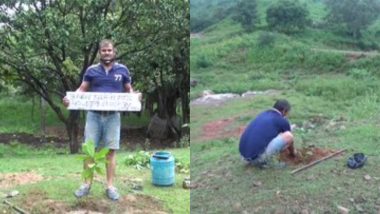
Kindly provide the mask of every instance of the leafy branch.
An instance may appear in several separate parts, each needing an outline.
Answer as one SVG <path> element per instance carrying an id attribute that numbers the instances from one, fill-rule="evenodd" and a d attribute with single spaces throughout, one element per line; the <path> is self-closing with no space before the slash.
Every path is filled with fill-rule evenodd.
<path id="1" fill-rule="evenodd" d="M 92 180 L 94 176 L 95 172 L 96 173 L 103 175 L 104 173 L 103 169 L 100 165 L 102 164 L 104 166 L 107 162 L 106 157 L 109 151 L 109 149 L 107 148 L 103 148 L 98 152 L 95 151 L 95 146 L 93 141 L 88 141 L 82 145 L 82 150 L 85 154 L 79 157 L 83 161 L 87 164 L 87 168 L 84 169 L 82 173 L 82 178 L 85 180 Z"/>

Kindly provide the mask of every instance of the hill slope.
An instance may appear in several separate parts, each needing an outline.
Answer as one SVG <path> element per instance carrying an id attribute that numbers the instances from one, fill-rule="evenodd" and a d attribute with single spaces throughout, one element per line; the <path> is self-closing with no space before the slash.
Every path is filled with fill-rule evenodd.
<path id="1" fill-rule="evenodd" d="M 380 59 L 377 50 L 372 48 L 379 44 L 376 35 L 379 22 L 374 23 L 363 35 L 361 39 L 357 40 L 330 32 L 327 28 L 313 27 L 308 28 L 302 33 L 290 35 L 270 31 L 263 22 L 253 33 L 245 33 L 240 26 L 228 16 L 207 28 L 191 40 L 191 79 L 197 83 L 191 90 L 191 98 L 200 97 L 203 90 L 211 90 L 216 93 L 232 92 L 240 94 L 250 90 L 257 91 L 276 90 L 276 93 L 265 93 L 246 98 L 237 98 L 212 107 L 191 105 L 191 176 L 196 188 L 191 191 L 191 210 L 195 213 L 323 213 L 337 213 L 340 205 L 354 212 L 375 213 L 379 211 L 378 191 L 380 174 L 375 163 L 380 161 L 379 131 L 380 115 L 378 108 L 380 104 L 380 85 L 379 76 Z M 272 106 L 277 98 L 287 98 L 293 106 L 289 119 L 297 128 L 293 130 L 297 149 L 312 147 L 333 150 L 347 149 L 346 153 L 332 160 L 326 161 L 295 176 L 290 175 L 290 171 L 298 166 L 292 166 L 284 170 L 261 170 L 244 166 L 240 161 L 238 152 L 239 134 L 249 121 L 262 111 Z M 368 156 L 368 162 L 361 170 L 350 170 L 345 166 L 347 158 L 355 152 L 362 152 Z M 313 9 L 312 15 L 313 23 L 319 23 L 323 16 L 322 1 L 308 1 L 308 7 Z M 261 13 L 269 1 L 259 1 Z"/>

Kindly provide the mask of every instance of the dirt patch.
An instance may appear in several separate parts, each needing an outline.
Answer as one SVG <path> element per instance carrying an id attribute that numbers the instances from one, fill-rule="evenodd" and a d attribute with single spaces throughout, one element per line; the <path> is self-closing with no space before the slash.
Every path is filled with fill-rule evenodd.
<path id="1" fill-rule="evenodd" d="M 75 214 L 82 213 L 109 213 L 113 212 L 118 213 L 138 213 L 145 214 L 151 213 L 162 214 L 167 213 L 163 208 L 159 201 L 149 196 L 141 195 L 130 194 L 125 196 L 124 196 L 117 202 L 113 202 L 107 199 L 103 199 L 87 198 L 79 200 L 72 208 L 73 210 L 67 213 Z"/>
<path id="2" fill-rule="evenodd" d="M 325 149 L 314 147 L 305 147 L 307 148 L 302 148 L 297 150 L 298 153 L 296 157 L 290 157 L 289 154 L 288 150 L 286 150 L 280 154 L 280 155 L 279 159 L 284 162 L 285 162 L 289 165 L 307 164 L 327 156 L 337 151 L 333 150 L 327 149 Z"/>
<path id="3" fill-rule="evenodd" d="M 124 213 L 130 213 L 149 214 L 164 214 L 168 213 L 163 208 L 160 201 L 149 196 L 136 194 L 137 195 L 129 194 L 131 195 L 124 196 L 120 202 L 120 204 L 123 204 L 125 209 L 124 208 Z"/>
<path id="4" fill-rule="evenodd" d="M 41 147 L 47 144 L 48 143 L 54 144 L 56 147 L 61 148 L 66 146 L 66 143 L 64 139 L 60 137 L 52 136 L 46 137 L 36 136 L 31 134 L 25 133 L 1 133 L 0 136 L 0 143 L 9 144 L 12 142 L 18 142 L 31 145 L 35 147 Z"/>
<path id="5" fill-rule="evenodd" d="M 109 200 L 105 198 L 95 198 L 90 196 L 83 199 L 77 200 L 75 204 L 71 206 L 63 202 L 53 200 L 48 198 L 48 194 L 42 190 L 34 189 L 27 193 L 20 201 L 20 208 L 31 213 L 47 214 L 54 213 L 68 213 L 72 214 L 93 213 L 91 214 L 100 213 L 134 213 L 149 214 L 147 213 L 164 214 L 168 212 L 163 207 L 160 201 L 149 196 L 136 194 L 130 194 L 122 197 L 119 201 L 115 202 Z"/>
<path id="6" fill-rule="evenodd" d="M 107 199 L 97 199 L 90 197 L 76 201 L 78 202 L 72 207 L 72 211 L 69 213 L 75 213 L 79 211 L 84 211 L 89 212 L 89 211 L 101 213 L 110 213 L 111 211 L 111 207 L 108 201 L 105 200 Z"/>
<path id="7" fill-rule="evenodd" d="M 0 187 L 3 188 L 7 188 L 15 186 L 20 185 L 31 183 L 35 183 L 40 181 L 44 178 L 40 175 L 36 173 L 32 172 L 27 172 L 25 173 L 12 173 L 0 174 Z"/>
<path id="8" fill-rule="evenodd" d="M 95 198 L 91 196 L 77 200 L 74 205 L 69 205 L 64 202 L 49 199 L 47 192 L 37 189 L 33 189 L 16 202 L 11 203 L 30 213 L 48 214 L 53 213 L 88 214 L 89 213 L 95 214 L 104 213 L 120 213 L 159 214 L 163 214 L 168 213 L 163 207 L 162 203 L 160 201 L 149 196 L 137 194 L 130 194 L 122 197 L 119 201 L 115 202 L 109 200 L 105 198 Z"/>
<path id="9" fill-rule="evenodd" d="M 223 139 L 231 137 L 240 137 L 240 136 L 243 132 L 245 130 L 245 126 L 242 126 L 236 127 L 234 123 L 235 119 L 236 118 L 229 118 L 227 119 L 226 119 L 215 121 L 205 124 L 202 128 L 202 134 L 201 138 L 204 140 L 221 139 Z"/>
<path id="10" fill-rule="evenodd" d="M 62 202 L 56 201 L 49 199 L 47 193 L 41 190 L 35 189 L 27 193 L 26 196 L 21 199 L 20 208 L 21 208 L 28 212 L 33 213 L 42 213 L 40 214 L 47 213 L 66 213 L 66 211 L 70 210 L 69 206 Z"/>

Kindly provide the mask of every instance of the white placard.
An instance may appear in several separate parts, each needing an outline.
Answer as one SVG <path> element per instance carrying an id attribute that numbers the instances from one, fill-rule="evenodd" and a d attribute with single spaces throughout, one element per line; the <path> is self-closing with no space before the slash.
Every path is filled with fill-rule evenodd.
<path id="1" fill-rule="evenodd" d="M 67 92 L 66 96 L 69 101 L 68 109 L 73 110 L 87 110 L 110 111 L 141 111 L 141 103 L 139 99 L 139 94 L 135 93 L 111 93 L 89 92 Z"/>

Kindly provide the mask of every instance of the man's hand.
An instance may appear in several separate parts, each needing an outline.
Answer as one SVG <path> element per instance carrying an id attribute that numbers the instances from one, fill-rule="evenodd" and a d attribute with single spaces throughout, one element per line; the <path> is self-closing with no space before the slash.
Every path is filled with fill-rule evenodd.
<path id="1" fill-rule="evenodd" d="M 69 101 L 67 97 L 66 96 L 61 100 L 63 101 L 63 105 L 66 107 L 70 106 L 69 105 Z"/>
<path id="2" fill-rule="evenodd" d="M 289 155 L 291 158 L 295 158 L 297 155 L 297 151 L 294 147 L 293 151 L 291 151 L 290 150 Z"/>
<path id="3" fill-rule="evenodd" d="M 133 92 L 138 95 L 138 98 L 141 103 L 142 100 L 142 93 L 138 91 Z"/>

